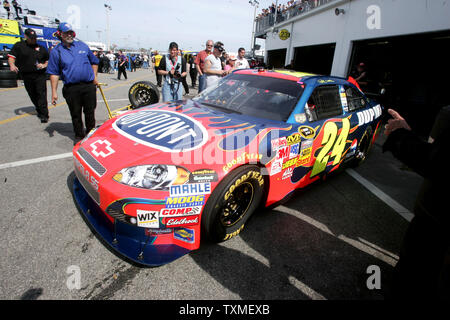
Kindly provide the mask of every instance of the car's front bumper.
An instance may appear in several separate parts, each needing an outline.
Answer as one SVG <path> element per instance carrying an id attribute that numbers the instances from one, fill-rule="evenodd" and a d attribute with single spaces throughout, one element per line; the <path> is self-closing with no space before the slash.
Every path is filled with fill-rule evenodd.
<path id="1" fill-rule="evenodd" d="M 73 187 L 74 195 L 77 203 L 83 215 L 90 225 L 100 237 L 111 248 L 120 255 L 124 256 L 137 264 L 148 266 L 159 266 L 173 261 L 191 251 L 189 249 L 173 244 L 154 244 L 158 235 L 149 235 L 146 229 L 138 227 L 122 222 L 116 219 L 112 223 L 101 209 L 89 195 L 75 176 Z"/>

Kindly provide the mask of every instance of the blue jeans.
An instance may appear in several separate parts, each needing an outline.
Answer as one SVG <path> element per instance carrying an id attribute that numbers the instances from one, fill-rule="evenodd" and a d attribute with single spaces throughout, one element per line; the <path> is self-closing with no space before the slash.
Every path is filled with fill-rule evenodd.
<path id="1" fill-rule="evenodd" d="M 182 81 L 178 82 L 171 84 L 170 84 L 166 81 L 164 81 L 164 83 L 162 87 L 162 90 L 163 102 L 169 101 L 182 100 L 183 92 L 183 86 L 181 82 Z"/>
<path id="2" fill-rule="evenodd" d="M 206 75 L 204 74 L 200 76 L 199 77 L 199 82 L 198 93 L 199 93 L 206 89 Z"/>

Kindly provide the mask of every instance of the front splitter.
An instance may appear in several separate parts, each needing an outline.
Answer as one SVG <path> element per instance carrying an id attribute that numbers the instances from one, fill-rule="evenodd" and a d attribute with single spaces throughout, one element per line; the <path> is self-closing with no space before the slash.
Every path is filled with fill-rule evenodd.
<path id="1" fill-rule="evenodd" d="M 86 220 L 104 242 L 118 254 L 127 258 L 137 264 L 147 266 L 160 266 L 173 261 L 190 252 L 188 249 L 172 244 L 155 245 L 153 244 L 157 236 L 147 235 L 144 228 L 137 227 L 117 220 L 114 223 L 109 220 L 97 204 L 93 201 L 77 178 L 74 178 L 73 189 L 75 198 L 80 209 Z"/>

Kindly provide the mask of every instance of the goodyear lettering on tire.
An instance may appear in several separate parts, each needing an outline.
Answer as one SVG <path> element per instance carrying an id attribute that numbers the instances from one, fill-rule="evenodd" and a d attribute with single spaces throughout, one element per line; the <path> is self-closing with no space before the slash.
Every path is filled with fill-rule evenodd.
<path id="1" fill-rule="evenodd" d="M 264 185 L 264 180 L 260 172 L 254 171 L 249 171 L 236 180 L 230 187 L 228 191 L 225 194 L 224 199 L 227 200 L 233 191 L 241 184 L 251 178 L 252 178 L 256 179 L 261 187 Z"/>

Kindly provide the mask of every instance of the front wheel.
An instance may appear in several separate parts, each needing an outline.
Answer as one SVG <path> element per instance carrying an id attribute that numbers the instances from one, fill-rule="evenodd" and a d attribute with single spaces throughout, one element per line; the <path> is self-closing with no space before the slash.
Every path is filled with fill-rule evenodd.
<path id="1" fill-rule="evenodd" d="M 264 192 L 264 179 L 260 172 L 259 166 L 245 166 L 237 169 L 224 178 L 211 195 L 204 209 L 202 216 L 202 227 L 208 238 L 216 242 L 221 242 L 227 240 L 240 233 L 244 227 L 245 223 L 258 207 L 263 196 Z"/>
<path id="2" fill-rule="evenodd" d="M 129 92 L 129 99 L 133 109 L 153 104 L 159 102 L 160 96 L 158 88 L 152 83 L 148 81 L 140 81 L 135 83 L 130 87 Z"/>

